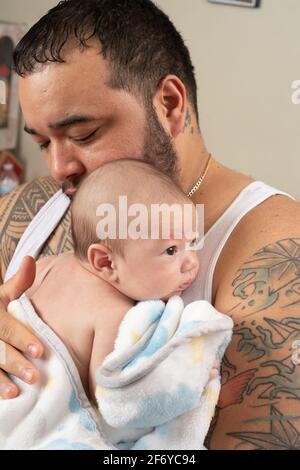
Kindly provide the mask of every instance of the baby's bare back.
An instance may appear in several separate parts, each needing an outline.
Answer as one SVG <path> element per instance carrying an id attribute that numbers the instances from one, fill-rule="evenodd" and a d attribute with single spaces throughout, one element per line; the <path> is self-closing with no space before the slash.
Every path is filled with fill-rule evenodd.
<path id="1" fill-rule="evenodd" d="M 67 347 L 79 372 L 83 386 L 90 397 L 94 397 L 95 383 L 95 372 L 106 356 L 112 351 L 120 322 L 129 309 L 134 305 L 133 301 L 122 294 L 116 289 L 95 275 L 82 268 L 72 253 L 67 253 L 57 256 L 50 256 L 37 261 L 37 273 L 33 286 L 27 291 L 27 295 L 30 299 L 37 313 L 48 326 L 57 334 Z"/>

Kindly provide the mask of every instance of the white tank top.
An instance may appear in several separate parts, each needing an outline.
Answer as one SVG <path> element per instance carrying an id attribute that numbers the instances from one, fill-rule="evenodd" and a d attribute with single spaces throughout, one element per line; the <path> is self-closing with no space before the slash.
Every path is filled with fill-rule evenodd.
<path id="1" fill-rule="evenodd" d="M 216 265 L 221 252 L 234 229 L 245 215 L 252 209 L 270 197 L 277 194 L 285 195 L 293 199 L 291 195 L 276 189 L 259 181 L 254 181 L 244 188 L 238 196 L 209 230 L 205 235 L 204 242 L 204 247 L 199 252 L 200 269 L 196 279 L 191 286 L 182 295 L 185 304 L 195 300 L 203 299 L 211 303 L 212 299 L 212 291 L 213 277 Z"/>
<path id="2" fill-rule="evenodd" d="M 196 279 L 193 283 L 181 296 L 186 304 L 192 301 L 203 299 L 211 303 L 212 297 L 212 285 L 214 272 L 218 259 L 223 248 L 235 227 L 246 214 L 252 209 L 270 197 L 276 194 L 280 194 L 285 195 L 294 199 L 292 196 L 265 184 L 259 181 L 255 181 L 244 188 L 238 196 L 205 235 L 203 248 L 199 252 L 200 263 L 201 268 Z M 70 204 L 70 199 L 60 190 L 45 204 L 26 229 L 19 242 L 13 257 L 8 267 L 4 280 L 6 281 L 17 272 L 24 257 L 28 254 L 36 259 L 44 244 L 47 240 L 64 215 Z"/>

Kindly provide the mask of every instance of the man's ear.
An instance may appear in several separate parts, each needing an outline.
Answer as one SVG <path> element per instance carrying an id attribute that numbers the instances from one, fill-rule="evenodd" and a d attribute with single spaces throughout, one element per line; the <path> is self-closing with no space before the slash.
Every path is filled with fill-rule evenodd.
<path id="1" fill-rule="evenodd" d="M 89 264 L 97 274 L 103 279 L 111 283 L 113 282 L 117 282 L 118 280 L 117 272 L 115 264 L 113 260 L 113 255 L 111 249 L 100 243 L 95 243 L 89 247 L 87 256 Z"/>
<path id="2" fill-rule="evenodd" d="M 176 75 L 167 75 L 161 82 L 154 97 L 153 104 L 159 119 L 165 130 L 170 137 L 175 138 L 184 128 L 187 109 L 187 94 L 186 89 L 182 81 Z"/>

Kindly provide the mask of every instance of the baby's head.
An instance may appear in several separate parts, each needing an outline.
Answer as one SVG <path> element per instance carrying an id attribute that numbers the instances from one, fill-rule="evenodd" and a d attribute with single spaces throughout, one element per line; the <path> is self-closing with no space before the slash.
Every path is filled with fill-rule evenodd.
<path id="1" fill-rule="evenodd" d="M 196 276 L 199 268 L 197 252 L 192 249 L 198 236 L 196 209 L 194 204 L 170 178 L 149 164 L 140 160 L 123 159 L 110 162 L 97 169 L 83 181 L 72 203 L 72 226 L 75 256 L 87 269 L 115 287 L 122 293 L 135 300 L 160 299 L 166 300 L 173 295 L 178 295 L 189 286 Z M 190 225 L 187 227 L 188 216 Z"/>

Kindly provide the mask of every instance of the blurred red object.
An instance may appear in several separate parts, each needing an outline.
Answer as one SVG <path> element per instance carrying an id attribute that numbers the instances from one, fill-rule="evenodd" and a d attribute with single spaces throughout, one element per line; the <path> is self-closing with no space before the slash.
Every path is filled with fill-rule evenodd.
<path id="1" fill-rule="evenodd" d="M 12 163 L 13 165 L 13 170 L 17 176 L 19 180 L 20 181 L 24 173 L 24 168 L 22 164 L 20 162 L 11 152 L 5 151 L 0 151 L 0 173 L 2 173 L 3 169 L 3 165 L 6 163 Z"/>

